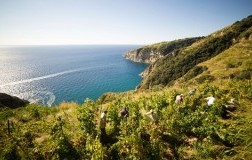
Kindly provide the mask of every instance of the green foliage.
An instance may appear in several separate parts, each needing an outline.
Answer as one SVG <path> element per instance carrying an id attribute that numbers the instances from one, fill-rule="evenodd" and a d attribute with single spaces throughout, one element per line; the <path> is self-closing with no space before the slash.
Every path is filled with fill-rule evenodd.
<path id="1" fill-rule="evenodd" d="M 112 146 L 112 149 L 117 150 L 118 154 L 118 155 L 120 158 L 121 159 L 142 159 L 140 158 L 144 155 L 141 155 L 143 151 L 143 147 L 141 146 L 141 142 L 136 133 L 135 133 L 128 135 L 120 136 L 119 141 Z"/>
<path id="2" fill-rule="evenodd" d="M 94 121 L 95 119 L 95 108 L 94 104 L 95 105 L 91 100 L 87 99 L 84 104 L 84 105 L 79 108 L 78 120 L 79 120 L 81 124 L 80 125 L 81 129 L 87 134 L 93 136 L 95 136 L 97 134 L 96 131 L 96 126 Z"/>
<path id="3" fill-rule="evenodd" d="M 53 125 L 51 131 L 51 135 L 56 136 L 56 137 L 63 134 L 63 127 L 65 123 L 61 118 L 62 117 L 58 117 L 57 120 Z"/>
<path id="4" fill-rule="evenodd" d="M 123 107 L 123 106 L 121 107 L 117 105 L 122 104 L 119 102 L 115 102 L 111 104 L 108 109 L 107 118 L 109 119 L 110 123 L 110 131 L 111 133 L 109 134 L 116 134 L 116 131 L 117 133 L 119 128 L 118 127 L 120 124 L 121 118 L 119 116 L 119 109 Z"/>
<path id="5" fill-rule="evenodd" d="M 21 158 L 17 150 L 17 146 L 13 143 L 8 144 L 5 148 L 4 151 L 4 152 L 2 156 L 3 159 L 6 160 L 20 160 Z"/>
<path id="6" fill-rule="evenodd" d="M 87 138 L 86 147 L 86 153 L 85 158 L 93 160 L 102 159 L 106 159 L 107 155 L 106 157 L 106 150 L 99 141 L 98 139 L 92 139 L 89 137 Z"/>
<path id="7" fill-rule="evenodd" d="M 226 68 L 236 68 L 242 65 L 242 62 L 239 62 L 235 64 L 229 62 L 226 64 Z"/>
<path id="8" fill-rule="evenodd" d="M 233 74 L 233 78 L 237 79 L 238 80 L 250 80 L 252 77 L 252 70 L 243 70 L 243 71 Z"/>
<path id="9" fill-rule="evenodd" d="M 203 66 L 196 66 L 194 67 L 190 70 L 188 72 L 185 76 L 185 79 L 186 81 L 191 79 L 202 73 L 207 70 L 207 67 Z"/>
<path id="10" fill-rule="evenodd" d="M 141 52 L 145 52 L 151 50 L 155 52 L 155 53 L 159 53 L 163 55 L 166 55 L 173 52 L 177 52 L 177 50 L 179 50 L 185 47 L 189 46 L 195 42 L 203 38 L 204 37 L 194 37 L 192 38 L 188 38 L 176 40 L 168 42 L 163 42 L 150 45 L 146 46 L 142 48 L 138 49 L 138 52 L 143 51 Z"/>
<path id="11" fill-rule="evenodd" d="M 57 137 L 55 137 L 56 139 L 54 140 L 55 146 L 55 148 L 54 155 L 56 159 L 63 159 L 61 160 L 70 159 L 78 159 L 79 157 L 78 153 L 77 152 L 73 147 L 67 136 L 64 134 L 62 134 Z"/>
<path id="12" fill-rule="evenodd" d="M 21 141 L 23 141 L 23 143 L 26 147 L 31 148 L 35 147 L 34 146 L 33 139 L 34 141 L 34 135 L 28 130 L 26 130 L 23 134 L 21 138 Z"/>
<path id="13" fill-rule="evenodd" d="M 40 118 L 40 114 L 37 108 L 33 109 L 31 113 L 31 117 L 36 118 Z"/>
<path id="14" fill-rule="evenodd" d="M 8 109 L 4 111 L 1 111 L 0 114 L 0 120 L 2 121 L 6 121 L 9 117 L 13 116 L 13 111 L 9 109 Z"/>
<path id="15" fill-rule="evenodd" d="M 65 122 L 60 118 L 62 117 L 58 117 L 57 121 L 55 123 L 52 127 L 51 135 L 52 135 L 53 140 L 54 144 L 54 148 L 55 148 L 53 153 L 53 157 L 56 159 L 75 159 L 79 158 L 79 156 L 77 152 L 70 141 L 66 134 L 64 132 L 63 128 L 65 124 Z"/>
<path id="16" fill-rule="evenodd" d="M 194 158 L 199 159 L 213 159 L 211 160 L 217 159 L 221 159 L 219 158 L 223 157 L 223 149 L 224 151 L 223 147 L 219 146 L 214 147 L 214 146 L 215 145 L 210 142 L 205 142 L 203 143 L 196 143 L 195 148 L 197 151 L 197 156 Z"/>

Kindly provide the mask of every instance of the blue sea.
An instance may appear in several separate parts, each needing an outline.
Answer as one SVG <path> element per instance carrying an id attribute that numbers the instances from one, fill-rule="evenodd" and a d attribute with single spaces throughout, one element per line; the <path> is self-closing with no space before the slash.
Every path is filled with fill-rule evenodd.
<path id="1" fill-rule="evenodd" d="M 148 66 L 145 64 L 132 62 L 127 60 L 122 57 L 122 54 L 127 51 L 139 47 L 134 45 L 70 45 L 66 46 L 0 46 L 0 92 L 6 93 L 12 95 L 28 100 L 32 103 L 40 103 L 49 106 L 56 105 L 64 101 L 68 102 L 73 101 L 81 104 L 86 98 L 95 99 L 99 98 L 104 92 L 120 92 L 134 89 L 140 82 L 142 78 L 138 75 Z"/>

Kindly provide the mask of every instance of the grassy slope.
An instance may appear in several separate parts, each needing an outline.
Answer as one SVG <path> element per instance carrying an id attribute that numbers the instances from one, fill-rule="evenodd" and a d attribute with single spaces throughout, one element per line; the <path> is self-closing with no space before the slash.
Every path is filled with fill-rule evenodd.
<path id="1" fill-rule="evenodd" d="M 156 85 L 163 85 L 172 84 L 172 82 L 181 77 L 185 74 L 196 65 L 209 59 L 217 55 L 227 49 L 232 45 L 237 42 L 240 36 L 247 37 L 250 35 L 245 33 L 252 25 L 252 16 L 250 16 L 238 22 L 237 22 L 232 25 L 214 33 L 186 48 L 173 55 L 170 54 L 158 60 L 152 65 L 152 69 L 140 85 L 140 88 L 150 88 Z"/>
<path id="2" fill-rule="evenodd" d="M 178 79 L 176 83 L 182 83 L 184 82 L 188 84 L 192 84 L 199 83 L 199 81 L 200 77 L 209 76 L 214 78 L 218 83 L 218 79 L 223 80 L 235 78 L 236 79 L 240 79 L 239 77 L 243 71 L 247 71 L 251 74 L 250 70 L 252 70 L 252 31 L 252 27 L 242 34 L 239 38 L 237 43 L 215 57 L 207 61 L 200 63 L 190 70 L 182 78 Z M 200 67 L 205 68 L 201 74 L 197 75 L 191 73 L 198 67 Z M 246 38 L 245 39 L 244 34 L 248 34 L 251 35 L 250 37 Z M 248 79 L 250 79 L 249 77 L 248 75 Z M 192 76 L 194 75 L 195 77 Z"/>

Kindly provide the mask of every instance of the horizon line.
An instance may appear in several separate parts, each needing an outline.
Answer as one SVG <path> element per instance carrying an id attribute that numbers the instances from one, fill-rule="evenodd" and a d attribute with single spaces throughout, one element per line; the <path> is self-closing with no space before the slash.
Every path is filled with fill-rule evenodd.
<path id="1" fill-rule="evenodd" d="M 149 45 L 148 43 L 144 44 L 136 44 L 138 43 L 134 44 L 126 44 L 128 43 L 122 44 L 114 44 L 110 43 L 112 44 L 0 44 L 0 46 L 63 46 L 70 45 L 68 46 L 73 45 L 91 45 L 89 46 L 96 45 Z M 154 44 L 153 42 L 152 44 Z"/>

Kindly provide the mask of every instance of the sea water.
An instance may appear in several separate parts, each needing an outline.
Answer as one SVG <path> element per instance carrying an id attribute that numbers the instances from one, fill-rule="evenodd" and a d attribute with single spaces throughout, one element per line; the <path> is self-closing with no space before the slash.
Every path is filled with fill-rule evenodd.
<path id="1" fill-rule="evenodd" d="M 120 92 L 134 89 L 140 82 L 142 78 L 138 75 L 148 66 L 145 64 L 132 62 L 127 60 L 122 57 L 122 54 L 127 51 L 139 47 L 135 45 L 70 45 L 66 46 L 0 46 L 0 92 L 6 93 L 12 95 L 28 100 L 32 103 L 41 103 L 49 106 L 58 104 L 64 101 L 74 101 L 81 104 L 87 98 L 96 99 L 106 92 Z"/>

